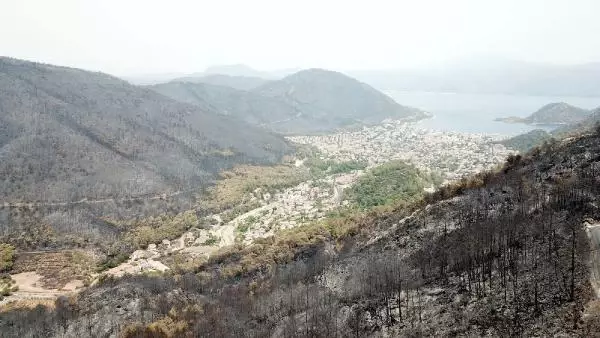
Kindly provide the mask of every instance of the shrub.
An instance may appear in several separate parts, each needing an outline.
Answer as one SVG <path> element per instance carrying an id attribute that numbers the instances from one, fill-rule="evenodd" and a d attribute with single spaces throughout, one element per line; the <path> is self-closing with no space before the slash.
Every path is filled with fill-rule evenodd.
<path id="1" fill-rule="evenodd" d="M 15 257 L 15 247 L 9 244 L 4 243 L 0 243 L 0 272 L 4 272 L 9 271 L 12 269 L 14 263 Z"/>
<path id="2" fill-rule="evenodd" d="M 214 234 L 210 234 L 210 237 L 205 241 L 204 241 L 203 245 L 210 246 L 214 245 L 218 243 L 219 239 L 218 237 L 213 235 Z"/>
<path id="3" fill-rule="evenodd" d="M 422 196 L 426 187 L 432 185 L 438 184 L 439 180 L 435 175 L 424 173 L 413 166 L 400 161 L 393 161 L 375 168 L 360 178 L 356 184 L 348 189 L 347 199 L 363 209 L 389 204 L 395 201 L 402 200 L 413 200 Z"/>
<path id="4" fill-rule="evenodd" d="M 323 176 L 327 174 L 332 174 L 347 173 L 356 170 L 361 170 L 366 168 L 367 164 L 363 162 L 357 161 L 353 161 L 337 162 L 333 160 L 324 160 L 317 157 L 313 157 L 305 160 L 305 165 L 309 168 L 312 175 L 318 177 Z"/>

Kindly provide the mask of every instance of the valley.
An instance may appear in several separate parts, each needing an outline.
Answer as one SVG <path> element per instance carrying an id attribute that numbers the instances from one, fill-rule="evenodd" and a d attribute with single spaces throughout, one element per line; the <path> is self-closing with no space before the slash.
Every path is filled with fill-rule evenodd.
<path id="1" fill-rule="evenodd" d="M 595 241 L 597 224 L 598 159 L 599 139 L 596 134 L 549 145 L 523 157 L 508 155 L 508 161 L 491 171 L 470 175 L 465 179 L 441 166 L 436 168 L 449 183 L 410 202 L 397 201 L 383 208 L 329 218 L 320 214 L 315 204 L 320 196 L 323 211 L 338 208 L 344 193 L 361 184 L 361 179 L 394 162 L 367 164 L 365 168 L 327 174 L 333 166 L 330 161 L 326 172 L 298 183 L 290 181 L 247 191 L 241 198 L 254 206 L 243 212 L 228 213 L 229 209 L 203 217 L 214 220 L 214 224 L 194 226 L 181 237 L 162 240 L 134 253 L 126 262 L 108 270 L 89 287 L 80 289 L 75 306 L 93 310 L 87 314 L 67 303 L 56 302 L 74 316 L 64 330 L 69 335 L 85 332 L 111 332 L 115 322 L 128 323 L 127 332 L 146 330 L 167 330 L 193 320 L 203 324 L 192 329 L 207 337 L 216 329 L 222 336 L 238 336 L 237 325 L 256 337 L 268 332 L 283 336 L 285 331 L 305 334 L 305 322 L 312 323 L 316 335 L 325 336 L 328 329 L 348 336 L 356 332 L 384 332 L 392 336 L 449 334 L 508 335 L 576 335 L 593 332 L 597 304 L 591 283 L 596 283 L 595 270 L 587 271 L 588 237 Z M 315 172 L 314 158 L 291 158 L 280 172 Z M 57 296 L 56 289 L 47 289 L 48 295 L 40 296 L 38 286 L 30 284 L 38 275 L 16 275 L 17 282 L 30 278 L 19 301 L 29 293 L 44 304 L 46 296 Z M 480 135 L 434 135 L 441 140 L 478 140 Z M 221 309 L 227 309 L 235 325 L 220 326 Z M 228 173 L 221 190 L 231 192 L 237 176 Z M 165 322 L 144 317 L 145 312 L 157 313 L 170 311 Z M 277 211 L 281 208 L 288 215 L 306 215 L 323 222 L 282 217 Z M 489 321 L 489 306 L 503 307 L 505 311 Z M 334 158 L 335 151 L 320 154 L 323 161 Z M 237 170 L 238 175 L 253 175 L 255 169 Z M 29 316 L 18 308 L 6 314 Z M 107 318 L 108 322 L 94 322 L 92 315 Z M 469 155 L 465 151 L 448 153 L 463 157 Z M 345 188 L 341 198 L 335 192 L 336 187 Z M 392 135 L 414 128 L 403 126 Z M 282 227 L 268 228 L 274 219 Z M 476 152 L 487 147 L 466 147 Z M 535 311 L 523 311 L 526 306 L 540 309 Z M 541 255 L 550 255 L 550 260 L 540 260 Z M 440 142 L 443 148 L 453 149 L 446 143 Z M 42 316 L 53 316 L 53 312 L 43 312 Z M 572 316 L 573 310 L 585 317 Z M 276 236 L 267 237 L 272 229 Z M 313 184 L 319 180 L 328 184 Z"/>
<path id="2" fill-rule="evenodd" d="M 600 338 L 600 39 L 600 0 L 526 1 L 511 0 L 403 1 L 79 1 L 5 0 L 0 11 L 0 338 L 329 338 L 516 337 Z"/>
<path id="3" fill-rule="evenodd" d="M 283 182 L 289 181 L 289 187 L 275 188 L 259 183 L 251 190 L 243 188 L 232 208 L 224 207 L 219 211 L 204 216 L 176 238 L 165 238 L 135 251 L 123 262 L 100 273 L 91 271 L 87 276 L 79 277 L 88 280 L 87 284 L 93 284 L 102 274 L 120 278 L 126 274 L 145 274 L 165 271 L 179 266 L 205 262 L 222 248 L 235 245 L 249 245 L 258 239 L 276 235 L 281 231 L 320 221 L 351 210 L 357 206 L 349 198 L 350 188 L 366 174 L 385 164 L 400 161 L 411 164 L 428 176 L 420 193 L 432 192 L 439 186 L 498 165 L 514 151 L 494 143 L 499 138 L 480 134 L 432 131 L 419 128 L 413 123 L 389 121 L 383 124 L 352 131 L 316 136 L 296 136 L 287 138 L 293 142 L 316 149 L 315 153 L 299 154 L 280 169 L 290 174 L 282 175 Z M 62 294 L 56 289 L 43 289 L 42 275 L 36 280 L 37 294 L 24 291 L 34 284 L 20 276 L 12 276 L 20 290 L 7 297 L 2 303 L 25 298 L 50 298 Z M 231 190 L 237 179 L 223 180 L 223 191 Z M 267 181 L 272 173 L 259 171 L 249 175 L 266 175 L 256 182 Z M 82 284 L 76 289 L 61 287 L 66 294 L 82 290 Z M 63 281 L 68 284 L 81 283 L 81 279 Z M 243 211 L 233 211 L 241 205 L 249 205 Z M 84 201 L 72 203 L 103 203 L 103 201 Z M 204 206 L 201 201 L 198 208 L 210 210 L 210 206 Z M 242 177 L 248 174 L 241 170 L 237 176 Z M 170 196 L 149 197 L 149 198 L 166 198 Z"/>
<path id="4" fill-rule="evenodd" d="M 345 197 L 348 191 L 363 175 L 384 164 L 398 160 L 413 164 L 422 171 L 439 176 L 429 182 L 423 192 L 433 192 L 437 186 L 458 180 L 469 175 L 493 168 L 515 151 L 493 143 L 493 137 L 460 133 L 436 132 L 420 129 L 409 123 L 392 121 L 383 125 L 363 128 L 358 132 L 349 132 L 320 136 L 308 136 L 288 137 L 292 141 L 318 148 L 318 160 L 333 163 L 367 163 L 364 169 L 332 174 L 327 173 L 331 166 L 324 168 L 325 172 L 318 175 L 309 175 L 306 180 L 294 186 L 269 192 L 260 187 L 246 193 L 241 199 L 254 204 L 253 208 L 226 222 L 222 221 L 231 217 L 231 209 L 203 217 L 211 224 L 207 229 L 193 228 L 175 240 L 155 244 L 146 250 L 137 250 L 126 264 L 147 256 L 151 260 L 158 260 L 162 256 L 177 252 L 182 256 L 209 258 L 218 249 L 238 243 L 248 245 L 257 239 L 276 235 L 277 232 L 324 219 L 334 211 L 353 207 L 352 202 Z M 297 170 L 310 171 L 308 158 L 297 158 L 293 165 Z M 152 269 L 153 264 L 142 264 L 138 271 Z M 119 267 L 106 272 L 122 271 Z"/>

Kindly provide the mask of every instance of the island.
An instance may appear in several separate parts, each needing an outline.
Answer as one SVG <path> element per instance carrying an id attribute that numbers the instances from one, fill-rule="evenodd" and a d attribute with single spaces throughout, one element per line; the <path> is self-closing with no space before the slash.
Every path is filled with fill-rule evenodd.
<path id="1" fill-rule="evenodd" d="M 564 102 L 560 102 L 556 103 L 551 103 L 542 107 L 527 117 L 524 118 L 515 116 L 496 118 L 495 121 L 509 123 L 520 123 L 538 125 L 560 125 L 577 123 L 582 121 L 590 115 L 590 111 L 585 109 L 570 105 Z"/>

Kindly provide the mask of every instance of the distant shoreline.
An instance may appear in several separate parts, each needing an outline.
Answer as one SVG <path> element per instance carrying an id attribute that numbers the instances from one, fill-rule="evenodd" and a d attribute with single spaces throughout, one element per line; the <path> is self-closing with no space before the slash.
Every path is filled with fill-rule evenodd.
<path id="1" fill-rule="evenodd" d="M 511 124 L 524 124 L 533 126 L 548 127 L 558 127 L 567 125 L 570 123 L 560 122 L 551 123 L 535 122 L 528 122 L 527 119 L 513 116 L 509 117 L 503 117 L 495 118 L 494 121 L 499 122 L 501 122 Z"/>

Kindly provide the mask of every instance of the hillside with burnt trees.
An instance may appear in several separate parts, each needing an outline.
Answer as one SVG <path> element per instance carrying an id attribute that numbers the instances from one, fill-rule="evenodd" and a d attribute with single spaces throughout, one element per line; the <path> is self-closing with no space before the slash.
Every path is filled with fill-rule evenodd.
<path id="1" fill-rule="evenodd" d="M 105 221 L 107 217 L 118 219 L 149 216 L 190 206 L 190 194 L 212 184 L 220 172 L 240 163 L 263 164 L 278 163 L 285 154 L 292 152 L 293 148 L 284 138 L 212 111 L 172 100 L 145 88 L 135 86 L 109 75 L 70 68 L 0 57 L 0 201 L 0 241 L 35 248 L 61 245 L 57 241 L 69 236 L 85 242 L 96 239 L 111 242 L 120 229 Z M 37 236 L 42 231 L 50 235 Z"/>
<path id="2" fill-rule="evenodd" d="M 194 185 L 206 184 L 214 174 L 237 163 L 247 162 L 271 163 L 279 161 L 282 155 L 292 149 L 283 138 L 213 112 L 174 101 L 145 88 L 134 86 L 109 75 L 0 57 L 0 122 L 1 127 L 0 198 L 6 202 L 29 201 L 73 201 L 84 198 L 93 199 L 112 197 L 126 197 L 175 191 Z"/>
<path id="3" fill-rule="evenodd" d="M 525 155 L 510 156 L 502 167 L 444 187 L 416 202 L 405 202 L 364 212 L 348 213 L 325 221 L 280 232 L 277 236 L 259 240 L 249 247 L 233 246 L 214 255 L 207 262 L 191 266 L 178 264 L 182 257 L 172 257 L 170 273 L 154 276 L 128 276 L 118 279 L 106 278 L 73 298 L 59 298 L 54 306 L 7 310 L 0 315 L 0 328 L 11 336 L 236 337 L 279 337 L 450 336 L 593 336 L 600 327 L 600 307 L 591 283 L 590 264 L 598 265 L 597 255 L 591 251 L 586 231 L 599 223 L 600 165 L 600 136 L 597 132 L 558 142 L 549 142 Z"/>

